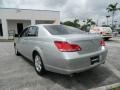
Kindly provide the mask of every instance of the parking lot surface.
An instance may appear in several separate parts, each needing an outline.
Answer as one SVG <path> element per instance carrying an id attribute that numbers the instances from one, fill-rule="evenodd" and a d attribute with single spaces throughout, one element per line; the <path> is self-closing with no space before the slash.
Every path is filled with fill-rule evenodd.
<path id="1" fill-rule="evenodd" d="M 120 37 L 117 37 L 105 42 L 108 48 L 109 52 L 108 51 L 107 61 L 106 63 L 92 70 L 90 70 L 76 74 L 72 77 L 65 75 L 58 74 L 50 72 L 47 72 L 46 75 L 42 76 L 38 76 L 35 71 L 32 63 L 30 62 L 25 58 L 21 56 L 16 56 L 14 53 L 14 51 L 13 42 L 0 42 L 0 90 L 85 90 L 111 84 L 120 82 L 120 75 L 119 77 L 120 69 Z"/>

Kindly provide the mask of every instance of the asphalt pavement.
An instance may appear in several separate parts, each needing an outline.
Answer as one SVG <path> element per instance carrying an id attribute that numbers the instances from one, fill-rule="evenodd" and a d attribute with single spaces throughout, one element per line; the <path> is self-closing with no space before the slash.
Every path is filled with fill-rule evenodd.
<path id="1" fill-rule="evenodd" d="M 43 76 L 41 76 L 37 75 L 31 62 L 25 58 L 21 56 L 16 56 L 14 53 L 13 42 L 0 42 L 0 90 L 85 90 L 95 88 L 120 82 L 120 41 L 120 37 L 116 37 L 114 38 L 113 38 L 108 41 L 106 41 L 106 45 L 109 51 L 108 54 L 107 58 L 106 63 L 94 69 L 83 72 L 76 74 L 71 77 L 67 75 L 63 75 L 55 73 L 49 72 L 47 72 L 47 74 Z"/>

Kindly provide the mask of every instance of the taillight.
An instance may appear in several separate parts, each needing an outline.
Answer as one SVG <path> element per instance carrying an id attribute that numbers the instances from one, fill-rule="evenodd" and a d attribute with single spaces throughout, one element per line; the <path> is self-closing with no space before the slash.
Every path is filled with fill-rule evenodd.
<path id="1" fill-rule="evenodd" d="M 100 34 L 103 34 L 103 32 L 100 32 Z"/>
<path id="2" fill-rule="evenodd" d="M 99 46 L 105 46 L 105 41 L 104 40 L 100 40 L 99 44 L 101 45 Z"/>
<path id="3" fill-rule="evenodd" d="M 54 41 L 55 44 L 58 49 L 62 52 L 69 52 L 80 51 L 81 49 L 79 45 L 75 44 L 71 44 L 67 42 L 61 41 Z"/>

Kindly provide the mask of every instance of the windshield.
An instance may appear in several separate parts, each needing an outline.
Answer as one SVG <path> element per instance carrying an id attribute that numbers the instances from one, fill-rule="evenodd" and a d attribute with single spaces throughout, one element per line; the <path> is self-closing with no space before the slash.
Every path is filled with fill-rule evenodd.
<path id="1" fill-rule="evenodd" d="M 84 32 L 79 29 L 73 27 L 62 25 L 44 25 L 44 26 L 48 31 L 50 33 L 53 35 L 62 35 L 73 34 L 77 34 L 86 33 Z"/>

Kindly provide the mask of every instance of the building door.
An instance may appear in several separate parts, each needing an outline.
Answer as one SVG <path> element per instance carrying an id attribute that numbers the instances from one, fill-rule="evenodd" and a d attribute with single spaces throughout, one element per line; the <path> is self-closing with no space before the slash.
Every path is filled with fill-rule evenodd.
<path id="1" fill-rule="evenodd" d="M 21 23 L 17 23 L 17 29 L 19 35 L 23 30 L 23 24 Z"/>
<path id="2" fill-rule="evenodd" d="M 2 24 L 0 24 L 0 36 L 3 36 Z"/>

